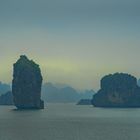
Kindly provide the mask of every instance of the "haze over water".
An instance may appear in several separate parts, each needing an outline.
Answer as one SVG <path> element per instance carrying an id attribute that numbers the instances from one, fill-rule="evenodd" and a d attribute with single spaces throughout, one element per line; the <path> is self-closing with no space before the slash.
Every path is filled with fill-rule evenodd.
<path id="1" fill-rule="evenodd" d="M 140 136 L 140 109 L 111 109 L 95 108 L 91 106 L 77 106 L 73 104 L 48 104 L 45 110 L 31 110 L 22 111 L 12 110 L 16 108 L 13 106 L 0 106 L 0 139 L 3 140 L 139 140 Z"/>
<path id="2" fill-rule="evenodd" d="M 117 72 L 124 72 L 129 73 L 139 78 L 140 76 L 139 56 L 140 52 L 140 27 L 139 29 L 140 21 L 140 0 L 58 0 L 8 0 L 1 0 L 0 3 L 0 56 L 0 62 L 2 65 L 0 72 L 0 81 L 11 83 L 12 77 L 12 66 L 21 54 L 25 54 L 39 64 L 40 64 L 43 74 L 44 82 L 53 82 L 71 85 L 73 87 L 79 89 L 99 89 L 100 78 L 107 74 Z"/>

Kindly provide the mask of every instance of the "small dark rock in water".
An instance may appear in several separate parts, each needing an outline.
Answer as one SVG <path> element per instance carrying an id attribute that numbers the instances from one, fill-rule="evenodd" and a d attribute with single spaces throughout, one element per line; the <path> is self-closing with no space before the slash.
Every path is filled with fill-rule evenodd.
<path id="1" fill-rule="evenodd" d="M 91 99 L 82 99 L 76 104 L 79 105 L 92 105 Z"/>
<path id="2" fill-rule="evenodd" d="M 18 61 L 14 64 L 14 69 L 12 85 L 12 90 L 14 102 L 15 106 L 19 109 L 43 109 L 44 107 L 44 103 L 41 99 L 41 94 L 42 78 L 43 80 L 39 66 L 34 61 L 30 60 L 24 55 L 22 55 Z"/>
<path id="3" fill-rule="evenodd" d="M 92 104 L 97 107 L 140 107 L 140 88 L 137 84 L 137 80 L 135 77 L 128 74 L 120 73 L 116 73 L 112 75 L 112 74 L 106 76 L 102 78 L 101 83 L 101 89 L 94 95 L 92 100 Z"/>
<path id="4" fill-rule="evenodd" d="M 6 92 L 6 93 L 1 95 L 0 98 L 0 105 L 13 105 L 13 96 L 11 91 L 10 91 Z"/>

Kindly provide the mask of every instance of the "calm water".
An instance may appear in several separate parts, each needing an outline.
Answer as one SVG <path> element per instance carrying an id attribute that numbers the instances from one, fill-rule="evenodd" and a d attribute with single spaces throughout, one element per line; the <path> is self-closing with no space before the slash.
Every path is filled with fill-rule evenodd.
<path id="1" fill-rule="evenodd" d="M 15 111 L 13 106 L 0 106 L 0 140 L 140 140 L 140 109 L 108 109 L 94 108 L 91 106 L 77 106 L 73 104 L 48 104 L 45 110 L 31 111 Z"/>

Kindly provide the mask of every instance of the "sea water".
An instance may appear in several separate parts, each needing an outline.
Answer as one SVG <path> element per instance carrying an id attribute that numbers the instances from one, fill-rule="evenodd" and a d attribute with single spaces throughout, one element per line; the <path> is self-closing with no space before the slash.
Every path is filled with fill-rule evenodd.
<path id="1" fill-rule="evenodd" d="M 72 104 L 47 104 L 44 110 L 15 110 L 15 106 L 0 106 L 0 140 L 140 140 L 140 109 L 122 109 L 96 108 L 92 106 L 83 106 Z"/>

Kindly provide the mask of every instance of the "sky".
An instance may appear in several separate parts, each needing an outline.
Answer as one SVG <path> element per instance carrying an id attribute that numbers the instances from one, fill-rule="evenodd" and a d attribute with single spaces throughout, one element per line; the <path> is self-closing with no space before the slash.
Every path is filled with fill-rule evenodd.
<path id="1" fill-rule="evenodd" d="M 130 73 L 140 79 L 140 1 L 138 0 L 0 0 L 0 77 L 0 81 L 11 83 L 13 70 L 13 65 L 22 53 L 39 64 L 44 78 L 44 82 L 49 82 L 67 84 L 79 89 L 93 89 L 98 90 L 100 86 L 100 79 L 105 75 L 110 73 L 121 72 Z"/>

